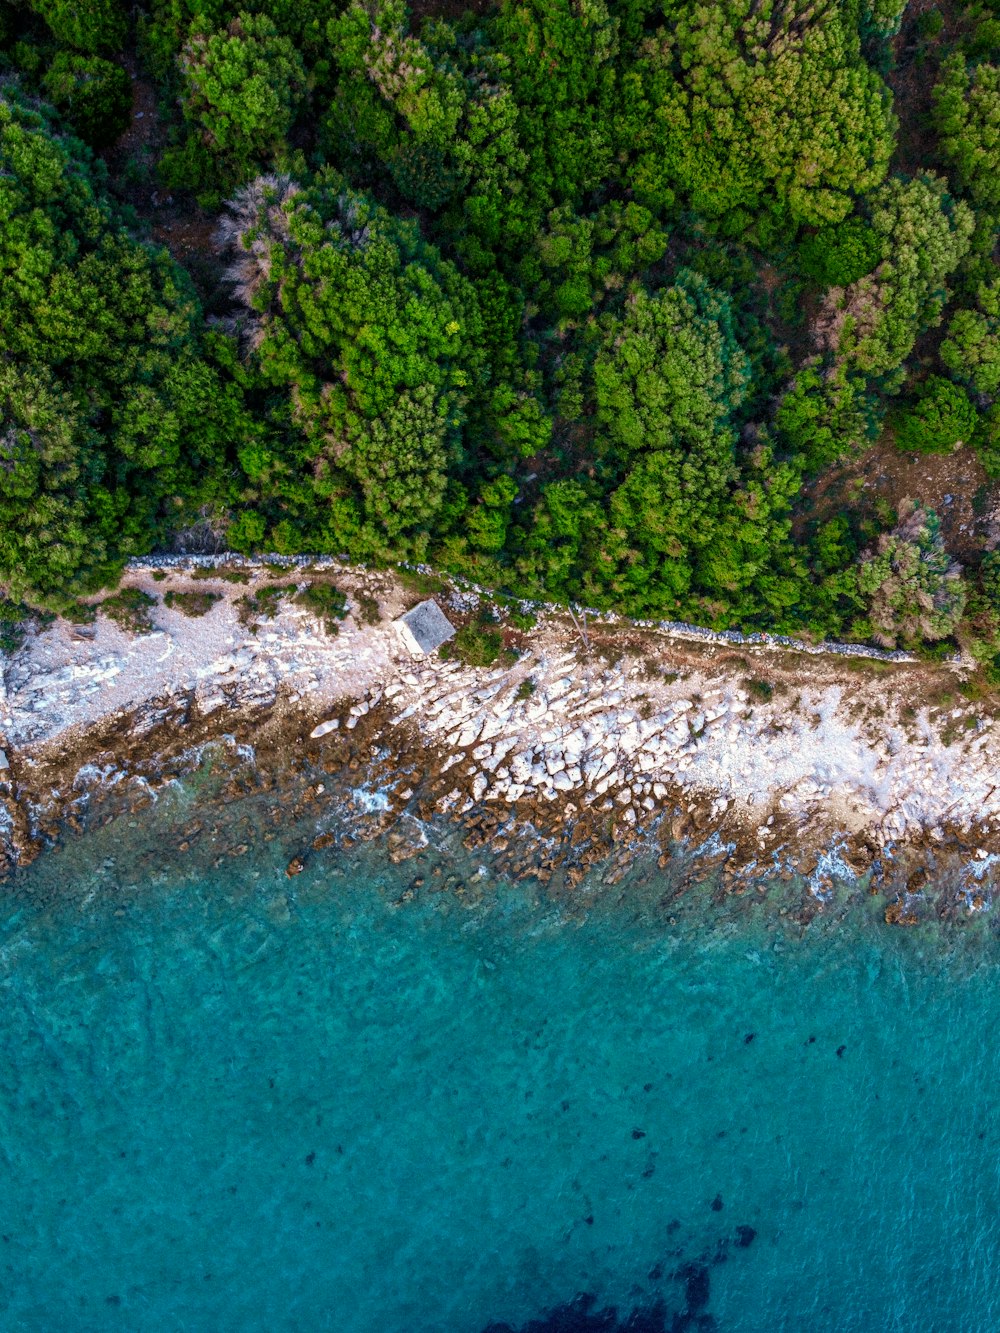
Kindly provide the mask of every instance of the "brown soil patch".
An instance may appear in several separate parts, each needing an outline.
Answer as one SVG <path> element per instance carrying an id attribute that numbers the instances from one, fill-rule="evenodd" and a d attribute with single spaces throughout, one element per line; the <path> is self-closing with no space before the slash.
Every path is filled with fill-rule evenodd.
<path id="1" fill-rule="evenodd" d="M 800 537 L 806 522 L 824 522 L 851 508 L 875 518 L 880 500 L 896 511 L 907 497 L 934 510 L 940 518 L 947 549 L 963 562 L 976 563 L 983 549 L 995 545 L 1000 535 L 1000 483 L 989 480 L 973 449 L 966 446 L 949 455 L 916 455 L 901 453 L 889 439 L 884 438 L 859 458 L 824 473 L 804 486 L 799 502 L 797 527 Z"/>
<path id="2" fill-rule="evenodd" d="M 213 239 L 217 218 L 201 209 L 187 192 L 172 192 L 160 184 L 157 173 L 159 159 L 169 140 L 169 130 L 162 117 L 155 84 L 146 76 L 134 54 L 129 54 L 122 62 L 130 75 L 133 93 L 133 119 L 125 134 L 103 154 L 110 173 L 115 194 L 133 209 L 148 228 L 151 239 L 167 248 L 175 259 L 190 271 L 205 301 L 210 302 L 217 293 L 221 268 Z"/>

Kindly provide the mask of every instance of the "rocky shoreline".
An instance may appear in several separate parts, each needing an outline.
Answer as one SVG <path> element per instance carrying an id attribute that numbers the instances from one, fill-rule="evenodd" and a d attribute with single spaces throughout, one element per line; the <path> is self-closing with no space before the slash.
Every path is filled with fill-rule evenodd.
<path id="1" fill-rule="evenodd" d="M 141 808 L 211 757 L 220 775 L 219 800 L 274 794 L 274 821 L 301 819 L 314 830 L 298 861 L 350 838 L 382 836 L 394 861 L 421 852 L 434 821 L 458 822 L 469 850 L 488 849 L 496 875 L 533 880 L 570 894 L 589 871 L 614 884 L 642 854 L 672 865 L 685 848 L 691 876 L 738 897 L 782 883 L 799 919 L 829 910 L 846 892 L 883 894 L 890 924 L 977 917 L 991 909 L 1000 842 L 999 739 L 992 702 L 971 697 L 961 666 L 801 654 L 784 645 L 705 641 L 630 622 L 578 624 L 550 610 L 531 629 L 499 609 L 506 659 L 489 668 L 408 655 L 391 621 L 430 590 L 426 580 L 320 562 L 312 567 L 186 559 L 132 566 L 123 585 L 145 593 L 152 611 L 143 632 L 127 632 L 100 613 L 91 626 L 49 625 L 4 662 L 0 739 L 9 767 L 0 771 L 0 849 L 8 873 L 75 831 Z M 334 636 L 295 598 L 310 581 L 332 582 L 346 594 L 348 613 Z M 440 603 L 456 624 L 480 614 L 482 595 L 463 587 L 432 585 Z M 180 855 L 205 833 L 194 818 L 177 829 Z M 334 801 L 349 813 L 348 832 L 325 833 Z M 198 594 L 208 607 L 197 617 L 174 608 Z"/>

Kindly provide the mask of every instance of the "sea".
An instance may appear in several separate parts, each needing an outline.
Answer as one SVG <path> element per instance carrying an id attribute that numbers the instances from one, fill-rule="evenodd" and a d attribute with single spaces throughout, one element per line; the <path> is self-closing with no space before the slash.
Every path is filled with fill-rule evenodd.
<path id="1" fill-rule="evenodd" d="M 642 862 L 612 886 L 596 871 L 570 892 L 506 880 L 443 825 L 417 858 L 394 865 L 381 839 L 307 852 L 302 873 L 288 877 L 289 859 L 307 847 L 301 825 L 267 829 L 251 796 L 213 808 L 188 851 L 177 844 L 205 797 L 195 780 L 175 785 L 148 808 L 70 838 L 0 886 L 0 1323 L 3 1333 L 236 1333 L 506 1333 L 510 1330 L 717 1330 L 721 1333 L 995 1333 L 1000 1323 L 1000 965 L 989 911 L 968 926 L 887 927 L 883 906 L 861 890 L 802 926 L 765 884 L 737 906 L 694 878 L 680 894 L 670 868 Z"/>

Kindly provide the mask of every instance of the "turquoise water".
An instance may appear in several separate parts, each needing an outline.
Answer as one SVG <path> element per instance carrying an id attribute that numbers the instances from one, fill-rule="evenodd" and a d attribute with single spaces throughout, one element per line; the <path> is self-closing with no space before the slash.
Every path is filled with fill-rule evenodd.
<path id="1" fill-rule="evenodd" d="M 970 940 L 890 931 L 858 910 L 851 926 L 814 925 L 801 939 L 758 914 L 739 923 L 694 900 L 673 925 L 656 906 L 657 884 L 563 904 L 480 877 L 464 901 L 425 889 L 398 903 L 416 868 L 383 865 L 377 851 L 317 857 L 292 881 L 279 843 L 210 870 L 160 863 L 164 812 L 83 837 L 22 875 L 3 900 L 0 963 L 0 1326 L 5 1330 L 335 1330 L 339 1333 L 479 1332 L 493 1320 L 517 1326 L 584 1290 L 624 1312 L 662 1298 L 670 1312 L 685 1308 L 684 1264 L 706 1263 L 708 1312 L 725 1333 L 791 1330 L 991 1331 L 1000 1326 L 997 963 L 986 933 Z M 740 1226 L 757 1233 L 744 1248 L 732 1243 Z"/>

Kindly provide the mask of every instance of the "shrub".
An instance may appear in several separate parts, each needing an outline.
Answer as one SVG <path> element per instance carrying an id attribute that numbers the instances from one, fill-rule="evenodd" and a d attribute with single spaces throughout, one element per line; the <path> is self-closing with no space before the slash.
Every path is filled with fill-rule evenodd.
<path id="1" fill-rule="evenodd" d="M 467 665 L 474 667 L 485 667 L 493 665 L 499 656 L 503 645 L 502 632 L 477 624 L 462 627 L 457 631 L 452 640 L 442 646 L 443 655 L 457 658 Z"/>
<path id="2" fill-rule="evenodd" d="M 253 627 L 256 621 L 270 619 L 277 615 L 279 604 L 282 598 L 288 595 L 290 590 L 284 585 L 269 584 L 261 586 L 240 598 L 237 603 L 237 614 L 241 625 Z"/>
<path id="3" fill-rule="evenodd" d="M 126 588 L 102 601 L 97 608 L 110 618 L 124 631 L 137 634 L 151 633 L 155 628 L 149 610 L 156 605 L 156 598 L 137 588 Z"/>
<path id="4" fill-rule="evenodd" d="M 174 609 L 191 618 L 197 618 L 203 616 L 209 612 L 214 604 L 223 599 L 221 594 L 204 591 L 200 592 L 184 592 L 171 590 L 166 593 L 163 600 L 166 607 Z"/>
<path id="5" fill-rule="evenodd" d="M 363 625 L 376 626 L 382 623 L 382 616 L 377 599 L 373 597 L 362 594 L 357 596 L 358 618 Z"/>
<path id="6" fill-rule="evenodd" d="M 0 594 L 0 651 L 10 655 L 17 651 L 23 642 L 27 631 L 27 623 L 31 614 L 30 610 L 24 603 L 13 601 Z"/>
<path id="7" fill-rule="evenodd" d="M 191 576 L 194 580 L 221 580 L 228 583 L 245 584 L 250 581 L 250 574 L 248 570 L 235 565 L 215 565 L 195 568 Z"/>
<path id="8" fill-rule="evenodd" d="M 315 583 L 310 585 L 295 597 L 296 603 L 305 607 L 317 617 L 329 635 L 334 636 L 339 632 L 339 624 L 347 615 L 347 596 L 332 583 Z"/>

